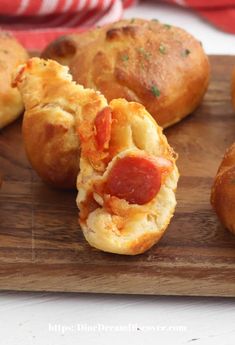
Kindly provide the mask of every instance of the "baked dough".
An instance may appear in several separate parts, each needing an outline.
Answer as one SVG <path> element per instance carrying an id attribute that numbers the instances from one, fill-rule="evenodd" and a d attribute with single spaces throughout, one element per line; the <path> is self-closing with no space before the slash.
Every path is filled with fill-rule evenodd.
<path id="1" fill-rule="evenodd" d="M 91 245 L 101 250 L 114 253 L 135 255 L 144 252 L 160 239 L 167 227 L 174 212 L 176 203 L 175 192 L 178 179 L 178 171 L 175 163 L 176 155 L 170 147 L 162 131 L 142 105 L 134 102 L 129 103 L 123 99 L 113 100 L 109 105 L 103 95 L 90 89 L 85 89 L 73 82 L 67 68 L 51 60 L 46 61 L 38 58 L 34 58 L 18 68 L 13 82 L 21 92 L 25 106 L 25 112 L 23 122 L 23 137 L 28 156 L 34 168 L 44 180 L 56 186 L 63 187 L 73 186 L 74 179 L 79 169 L 79 158 L 81 145 L 80 170 L 77 180 L 78 195 L 77 202 L 80 212 L 80 223 L 85 237 Z"/>
<path id="2" fill-rule="evenodd" d="M 101 128 L 95 124 L 100 113 L 94 117 L 87 118 L 85 123 L 82 121 L 79 127 L 81 146 L 80 171 L 77 182 L 78 193 L 77 202 L 80 212 L 80 224 L 86 239 L 90 245 L 104 251 L 113 253 L 133 255 L 142 253 L 158 242 L 165 231 L 175 210 L 176 203 L 175 192 L 179 175 L 175 162 L 176 156 L 168 143 L 160 128 L 142 105 L 134 102 L 129 103 L 123 99 L 112 100 L 108 108 L 103 109 L 103 113 L 110 111 L 112 121 L 107 121 L 107 116 L 100 121 Z M 154 164 L 161 169 L 160 185 L 157 191 L 151 185 L 157 179 L 153 178 Z M 152 168 L 143 169 L 140 176 L 137 163 L 142 161 L 141 168 L 146 164 L 153 163 Z M 101 134 L 103 146 L 97 138 L 97 133 Z M 108 140 L 104 140 L 103 136 L 105 132 Z M 107 130 L 110 124 L 110 136 Z M 136 190 L 132 189 L 133 185 Z"/>
<path id="3" fill-rule="evenodd" d="M 229 148 L 228 148 L 220 165 L 212 187 L 211 196 L 211 203 L 223 225 L 227 228 L 235 235 L 235 143 Z M 232 74 L 231 91 L 231 95 L 232 103 L 235 110 L 235 68 Z"/>
<path id="4" fill-rule="evenodd" d="M 235 110 L 235 67 L 233 70 L 232 76 L 231 91 L 231 95 L 233 107 Z"/>
<path id="5" fill-rule="evenodd" d="M 37 58 L 31 58 L 26 64 L 19 66 L 14 79 L 14 84 L 20 90 L 25 106 L 25 111 L 23 121 L 23 136 L 24 144 L 28 158 L 38 175 L 46 182 L 56 187 L 63 188 L 76 188 L 76 180 L 79 169 L 80 146 L 77 130 L 78 124 L 82 117 L 85 117 L 87 113 L 91 114 L 95 114 L 108 103 L 103 96 L 93 90 L 86 89 L 72 81 L 72 77 L 68 72 L 68 68 L 61 65 L 54 61 L 47 61 Z"/>
<path id="6" fill-rule="evenodd" d="M 224 157 L 218 170 L 212 189 L 211 198 L 211 202 L 219 218 L 225 227 L 227 227 L 231 232 L 235 234 L 235 142 L 226 152 Z"/>
<path id="7" fill-rule="evenodd" d="M 209 65 L 208 60 L 199 41 L 182 29 L 161 23 L 154 20 L 150 21 L 139 19 L 124 20 L 81 34 L 75 34 L 59 38 L 50 44 L 42 54 L 44 58 L 54 59 L 61 63 L 69 66 L 74 79 L 78 83 L 102 92 L 108 101 L 117 98 L 123 98 L 143 104 L 159 125 L 165 128 L 177 122 L 195 110 L 200 103 L 208 85 L 209 75 Z"/>
<path id="8" fill-rule="evenodd" d="M 14 121 L 23 111 L 23 103 L 19 91 L 11 86 L 11 81 L 12 73 L 16 66 L 23 63 L 27 60 L 28 56 L 26 50 L 9 34 L 0 30 L 0 76 L 1 74 L 0 83 L 0 129 L 4 127 Z"/>

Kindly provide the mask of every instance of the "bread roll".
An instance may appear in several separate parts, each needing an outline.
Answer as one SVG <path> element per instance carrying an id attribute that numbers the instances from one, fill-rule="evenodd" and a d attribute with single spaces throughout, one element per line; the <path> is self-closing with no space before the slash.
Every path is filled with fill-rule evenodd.
<path id="1" fill-rule="evenodd" d="M 19 91 L 11 86 L 11 80 L 13 71 L 17 65 L 24 63 L 27 59 L 28 55 L 24 48 L 9 34 L 0 30 L 0 76 L 1 74 L 0 83 L 0 129 L 4 127 L 14 121 L 23 111 L 23 103 Z"/>
<path id="2" fill-rule="evenodd" d="M 80 224 L 85 237 L 91 246 L 103 251 L 120 254 L 133 255 L 142 253 L 157 243 L 164 233 L 173 215 L 176 203 L 175 192 L 179 175 L 175 162 L 175 156 L 160 128 L 142 105 L 134 102 L 129 103 L 123 99 L 118 99 L 113 101 L 94 117 L 89 117 L 85 123 L 82 121 L 79 127 L 81 150 L 80 171 L 77 182 L 78 193 L 77 202 L 80 212 Z"/>
<path id="3" fill-rule="evenodd" d="M 68 68 L 61 65 L 54 61 L 47 61 L 37 58 L 32 58 L 25 64 L 19 67 L 15 76 L 14 84 L 20 90 L 25 106 L 25 111 L 23 121 L 23 134 L 24 144 L 28 158 L 38 175 L 46 182 L 58 188 L 76 188 L 76 180 L 79 169 L 80 148 L 79 139 L 77 131 L 78 124 L 83 116 L 85 117 L 87 113 L 95 114 L 108 103 L 103 96 L 92 90 L 86 89 L 72 81 L 72 77 L 68 72 Z"/>
<path id="4" fill-rule="evenodd" d="M 212 189 L 211 198 L 211 202 L 219 218 L 225 227 L 235 234 L 235 142 L 226 152 L 221 164 L 218 170 Z"/>
<path id="5" fill-rule="evenodd" d="M 167 127 L 177 122 L 194 111 L 198 107 L 207 88 L 210 70 L 208 60 L 199 41 L 182 29 L 161 23 L 154 20 L 150 21 L 139 19 L 124 20 L 81 34 L 77 34 L 61 37 L 50 44 L 41 55 L 45 58 L 54 59 L 61 63 L 69 66 L 74 79 L 78 83 L 102 92 L 108 101 L 117 98 L 123 98 L 143 104 L 160 126 Z"/>
<path id="6" fill-rule="evenodd" d="M 233 70 L 232 77 L 231 89 L 231 93 L 232 103 L 235 110 L 235 67 Z"/>
<path id="7" fill-rule="evenodd" d="M 134 102 L 129 103 L 123 99 L 113 100 L 109 105 L 103 95 L 90 89 L 86 89 L 72 81 L 68 69 L 51 60 L 47 61 L 37 58 L 32 58 L 26 64 L 19 67 L 15 77 L 14 83 L 21 91 L 25 106 L 25 112 L 23 122 L 23 135 L 27 154 L 34 168 L 44 180 L 58 187 L 73 187 L 74 179 L 79 170 L 79 158 L 80 154 L 80 172 L 77 179 L 78 196 L 77 203 L 80 210 L 80 224 L 86 239 L 93 246 L 101 250 L 114 253 L 134 255 L 144 252 L 160 239 L 167 227 L 174 212 L 176 203 L 175 192 L 179 175 L 175 162 L 176 156 L 159 127 L 142 105 Z"/>

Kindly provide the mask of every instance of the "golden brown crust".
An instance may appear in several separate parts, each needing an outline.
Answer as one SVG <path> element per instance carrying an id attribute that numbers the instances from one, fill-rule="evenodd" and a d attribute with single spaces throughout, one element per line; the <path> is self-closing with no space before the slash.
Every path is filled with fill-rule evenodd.
<path id="1" fill-rule="evenodd" d="M 148 234 L 146 233 L 137 239 L 137 241 L 130 245 L 129 252 L 128 254 L 130 255 L 134 255 L 141 254 L 145 252 L 149 249 L 159 241 L 163 235 L 168 225 L 168 223 L 165 229 L 161 229 L 157 234 Z"/>
<path id="2" fill-rule="evenodd" d="M 0 76 L 1 74 L 0 83 L 0 129 L 7 125 L 13 121 L 22 113 L 23 109 L 23 105 L 21 97 L 19 91 L 11 86 L 11 81 L 12 73 L 16 66 L 24 62 L 28 59 L 28 55 L 26 51 L 12 36 L 7 33 L 0 31 Z"/>
<path id="3" fill-rule="evenodd" d="M 85 86 L 100 90 L 109 101 L 115 98 L 121 98 L 142 103 L 161 126 L 166 127 L 177 122 L 190 113 L 199 105 L 208 85 L 209 75 L 209 65 L 208 60 L 199 42 L 189 34 L 180 28 L 165 25 L 155 21 L 136 19 L 134 20 L 125 20 L 78 35 L 66 36 L 52 43 L 43 53 L 43 57 L 54 59 L 69 66 L 74 79 L 79 83 Z"/>
<path id="4" fill-rule="evenodd" d="M 211 198 L 211 202 L 217 214 L 224 226 L 228 228 L 231 232 L 235 234 L 235 142 L 226 152 L 221 164 L 218 170 L 212 189 Z"/>
<path id="5" fill-rule="evenodd" d="M 235 110 L 235 69 L 234 67 L 232 75 L 231 88 L 231 95 L 233 107 Z"/>
<path id="6" fill-rule="evenodd" d="M 14 85 L 18 87 L 22 95 L 25 107 L 25 112 L 23 122 L 23 138 L 27 156 L 33 167 L 41 178 L 46 182 L 54 186 L 61 188 L 76 188 L 76 179 L 79 169 L 80 147 L 77 127 L 81 116 L 85 116 L 87 110 L 86 105 L 90 102 L 89 112 L 97 113 L 97 111 L 107 104 L 102 96 L 92 90 L 86 89 L 72 82 L 72 78 L 68 73 L 68 69 L 54 61 L 47 61 L 37 58 L 32 58 L 24 65 L 19 67 L 14 80 Z"/>

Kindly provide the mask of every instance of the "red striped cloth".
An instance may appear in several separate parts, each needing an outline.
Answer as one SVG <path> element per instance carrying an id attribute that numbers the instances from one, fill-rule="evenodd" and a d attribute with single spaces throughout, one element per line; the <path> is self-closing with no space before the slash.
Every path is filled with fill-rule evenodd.
<path id="1" fill-rule="evenodd" d="M 168 2 L 191 8 L 205 19 L 218 28 L 223 31 L 235 34 L 235 0 L 167 0 Z"/>
<path id="2" fill-rule="evenodd" d="M 0 28 L 11 31 L 23 44 L 27 49 L 42 49 L 50 41 L 61 35 L 77 31 L 81 31 L 96 25 L 101 25 L 118 20 L 122 17 L 123 9 L 133 5 L 139 0 L 0 0 Z M 164 0 L 169 3 L 173 3 L 182 6 L 192 8 L 202 16 L 221 29 L 228 32 L 235 33 L 235 0 Z M 157 12 L 152 15 L 157 17 Z"/>
<path id="3" fill-rule="evenodd" d="M 109 23 L 120 19 L 123 13 L 123 9 L 135 4 L 138 0 L 49 0 L 0 0 L 0 29 L 11 31 L 25 47 L 31 50 L 44 48 L 46 44 L 60 35 L 78 31 L 82 31 L 90 27 Z"/>

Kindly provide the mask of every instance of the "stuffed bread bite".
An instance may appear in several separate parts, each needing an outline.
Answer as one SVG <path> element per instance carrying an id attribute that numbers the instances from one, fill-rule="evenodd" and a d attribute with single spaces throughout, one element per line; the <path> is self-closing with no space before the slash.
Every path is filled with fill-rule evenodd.
<path id="1" fill-rule="evenodd" d="M 129 103 L 123 99 L 112 100 L 108 107 L 104 107 L 96 116 L 81 122 L 79 129 L 81 148 L 80 171 L 77 181 L 78 194 L 77 203 L 80 210 L 80 224 L 86 239 L 90 245 L 104 251 L 113 253 L 133 255 L 142 253 L 158 242 L 166 229 L 174 212 L 176 203 L 175 192 L 179 175 L 175 161 L 175 155 L 162 131 L 142 105 L 133 102 Z"/>
<path id="2" fill-rule="evenodd" d="M 76 180 L 79 169 L 80 148 L 79 137 L 77 131 L 78 124 L 87 113 L 94 114 L 108 104 L 103 96 L 94 90 L 86 89 L 72 81 L 72 77 L 68 72 L 68 68 L 61 65 L 54 61 L 36 58 L 32 58 L 25 64 L 19 67 L 14 78 L 14 85 L 18 87 L 24 101 L 25 109 L 22 128 L 24 144 L 28 158 L 38 175 L 46 182 L 58 188 L 76 188 Z"/>
<path id="3" fill-rule="evenodd" d="M 50 58 L 69 66 L 74 79 L 81 85 L 101 91 L 108 101 L 117 98 L 123 98 L 143 104 L 159 125 L 165 128 L 179 121 L 194 111 L 200 103 L 206 91 L 208 85 L 210 70 L 208 59 L 199 41 L 184 30 L 175 26 L 167 25 L 155 20 L 150 21 L 141 19 L 122 20 L 81 34 L 76 34 L 60 37 L 49 45 L 41 55 L 45 58 Z"/>
<path id="4" fill-rule="evenodd" d="M 211 203 L 214 209 L 222 224 L 235 235 L 235 143 L 233 143 L 226 151 L 221 163 L 219 167 L 215 178 L 213 184 L 211 192 Z M 235 67 L 232 72 L 231 89 L 231 98 L 232 104 L 235 110 Z"/>
<path id="5" fill-rule="evenodd" d="M 9 34 L 0 30 L 0 76 L 1 74 L 0 83 L 0 129 L 4 127 L 12 122 L 23 113 L 23 103 L 19 91 L 11 86 L 11 80 L 12 74 L 17 65 L 24 63 L 28 59 L 28 55 L 26 51 L 20 43 Z"/>
<path id="6" fill-rule="evenodd" d="M 232 74 L 231 89 L 231 96 L 233 108 L 235 109 L 235 69 L 234 67 Z"/>
<path id="7" fill-rule="evenodd" d="M 235 142 L 226 152 L 222 161 L 219 168 L 212 187 L 211 197 L 211 201 L 212 205 L 216 212 L 222 224 L 234 234 L 235 234 Z"/>
<path id="8" fill-rule="evenodd" d="M 79 156 L 80 158 L 80 172 L 77 178 L 79 217 L 80 224 L 85 237 L 90 245 L 107 252 L 132 255 L 143 253 L 160 239 L 167 227 L 174 212 L 176 203 L 175 192 L 179 175 L 176 165 L 176 157 L 161 129 L 142 105 L 122 99 L 113 100 L 109 105 L 102 94 L 73 83 L 67 69 L 55 62 L 35 58 L 19 68 L 15 78 L 15 83 L 21 90 L 26 109 L 23 122 L 23 135 L 29 158 L 36 170 L 44 180 L 59 186 L 68 186 L 68 177 L 75 176 L 79 169 Z"/>

